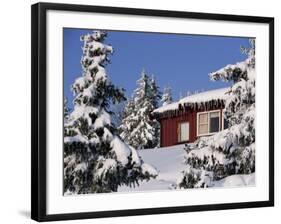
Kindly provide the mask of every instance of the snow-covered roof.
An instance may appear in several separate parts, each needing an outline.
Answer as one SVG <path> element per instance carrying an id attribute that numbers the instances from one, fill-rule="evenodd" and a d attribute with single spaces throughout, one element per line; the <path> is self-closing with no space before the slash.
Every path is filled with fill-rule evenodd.
<path id="1" fill-rule="evenodd" d="M 163 113 L 163 112 L 176 110 L 180 107 L 178 106 L 183 106 L 187 104 L 192 104 L 199 103 L 197 104 L 209 102 L 215 100 L 222 100 L 224 101 L 227 97 L 228 96 L 227 92 L 229 91 L 229 87 L 226 88 L 223 88 L 212 90 L 201 92 L 200 93 L 191 95 L 181 99 L 179 101 L 160 107 L 154 110 L 153 113 Z"/>

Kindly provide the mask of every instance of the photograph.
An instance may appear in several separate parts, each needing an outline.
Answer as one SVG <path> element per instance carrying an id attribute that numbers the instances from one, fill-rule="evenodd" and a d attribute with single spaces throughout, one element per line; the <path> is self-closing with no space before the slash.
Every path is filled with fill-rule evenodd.
<path id="1" fill-rule="evenodd" d="M 256 159 L 255 148 L 256 119 L 255 98 L 256 77 L 255 62 L 255 37 L 208 35 L 118 30 L 107 30 L 64 27 L 63 32 L 63 115 L 63 181 L 63 195 L 68 196 L 82 194 L 178 191 L 199 190 L 210 188 L 219 188 L 252 187 L 256 186 L 255 177 L 255 163 Z"/>
<path id="2" fill-rule="evenodd" d="M 31 152 L 31 218 L 38 221 L 49 221 L 176 213 L 264 207 L 274 206 L 274 17 L 228 14 L 165 10 L 144 8 L 112 7 L 93 5 L 38 3 L 32 6 L 31 91 L 32 143 Z"/>

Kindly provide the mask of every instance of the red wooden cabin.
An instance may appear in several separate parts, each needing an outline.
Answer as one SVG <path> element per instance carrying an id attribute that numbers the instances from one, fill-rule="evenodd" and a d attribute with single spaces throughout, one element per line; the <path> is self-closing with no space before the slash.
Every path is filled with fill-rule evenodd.
<path id="1" fill-rule="evenodd" d="M 159 122 L 161 127 L 160 146 L 163 147 L 170 146 L 178 144 L 194 142 L 198 137 L 211 135 L 227 127 L 227 122 L 223 118 L 223 112 L 225 101 L 229 88 L 222 88 L 224 89 L 219 89 L 203 92 L 186 97 L 176 102 L 166 105 L 154 110 L 153 115 Z"/>

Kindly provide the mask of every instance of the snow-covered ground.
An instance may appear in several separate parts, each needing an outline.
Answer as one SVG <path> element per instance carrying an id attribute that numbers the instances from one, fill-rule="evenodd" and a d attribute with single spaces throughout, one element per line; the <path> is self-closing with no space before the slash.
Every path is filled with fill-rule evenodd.
<path id="1" fill-rule="evenodd" d="M 233 187 L 250 186 L 254 186 L 255 184 L 255 173 L 251 173 L 253 174 L 245 175 L 235 175 L 229 176 L 223 179 L 214 182 L 214 187 Z"/>
<path id="2" fill-rule="evenodd" d="M 118 192 L 144 191 L 151 190 L 173 190 L 177 180 L 181 176 L 181 172 L 186 169 L 184 163 L 183 165 L 184 157 L 186 154 L 183 149 L 184 145 L 178 145 L 176 146 L 154 149 L 139 150 L 138 152 L 145 162 L 152 165 L 157 169 L 159 173 L 156 179 L 153 179 L 147 182 L 141 182 L 139 186 L 133 187 L 123 186 L 119 187 Z M 249 186 L 255 184 L 255 174 L 248 175 L 235 175 L 227 177 L 219 181 L 214 182 L 214 187 L 228 187 Z"/>
<path id="3" fill-rule="evenodd" d="M 184 170 L 185 166 L 183 163 L 185 154 L 186 154 L 183 149 L 183 145 L 179 145 L 175 146 L 162 148 L 152 149 L 139 150 L 138 152 L 145 162 L 153 166 L 157 169 L 159 173 L 156 179 L 153 179 L 147 182 L 141 182 L 139 186 L 134 188 L 126 187 L 128 186 L 123 186 L 118 189 L 119 192 L 137 191 L 154 190 L 165 190 L 172 189 L 181 173 Z"/>

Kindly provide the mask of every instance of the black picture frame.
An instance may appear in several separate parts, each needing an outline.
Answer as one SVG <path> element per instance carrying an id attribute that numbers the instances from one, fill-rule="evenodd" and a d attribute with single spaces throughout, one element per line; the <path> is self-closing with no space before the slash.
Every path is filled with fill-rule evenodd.
<path id="1" fill-rule="evenodd" d="M 108 7 L 83 5 L 43 3 L 32 4 L 32 15 L 31 19 L 32 31 L 31 30 L 32 40 L 31 57 L 32 61 L 31 72 L 32 79 L 31 88 L 32 101 L 31 110 L 32 143 L 31 166 L 31 173 L 32 177 L 31 184 L 31 218 L 37 221 L 47 221 L 109 217 L 172 213 L 214 210 L 262 207 L 274 206 L 274 18 L 268 17 L 262 17 L 201 13 L 177 11 L 170 11 L 130 8 Z M 264 201 L 203 205 L 189 206 L 166 207 L 108 211 L 90 212 L 48 215 L 46 211 L 46 146 L 47 142 L 46 137 L 47 120 L 46 107 L 46 99 L 47 95 L 46 88 L 46 17 L 47 10 L 58 10 L 78 12 L 95 12 L 115 14 L 136 15 L 146 16 L 199 19 L 220 21 L 249 22 L 268 24 L 269 28 L 269 100 L 269 186 L 269 200 Z"/>

